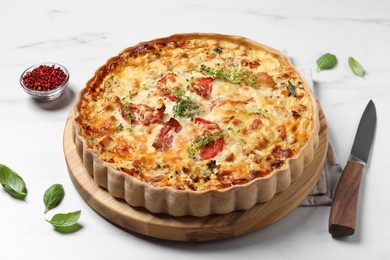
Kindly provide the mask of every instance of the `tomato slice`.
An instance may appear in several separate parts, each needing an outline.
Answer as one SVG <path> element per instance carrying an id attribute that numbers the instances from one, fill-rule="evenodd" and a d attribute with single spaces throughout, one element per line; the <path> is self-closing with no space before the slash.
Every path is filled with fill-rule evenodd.
<path id="1" fill-rule="evenodd" d="M 191 90 L 193 91 L 200 96 L 204 97 L 208 97 L 212 90 L 212 84 L 214 80 L 214 79 L 210 77 L 205 77 L 207 78 L 196 78 L 191 85 Z"/>
<path id="2" fill-rule="evenodd" d="M 172 73 L 167 73 L 165 76 L 158 80 L 157 85 L 157 87 L 161 87 L 169 81 L 171 82 L 175 82 L 176 80 L 176 74 Z"/>
<path id="3" fill-rule="evenodd" d="M 199 149 L 200 154 L 200 158 L 201 160 L 205 160 L 213 158 L 220 152 L 223 150 L 224 142 L 224 138 L 222 134 L 219 138 L 207 144 Z M 215 134 L 220 133 L 220 128 L 218 124 L 201 118 L 196 117 L 198 118 L 194 118 L 194 123 L 202 125 L 203 131 L 202 135 L 204 136 L 208 134 L 208 133 Z"/>
<path id="4" fill-rule="evenodd" d="M 224 139 L 222 135 L 221 137 L 212 142 L 211 142 L 199 149 L 200 153 L 200 158 L 201 160 L 205 160 L 213 158 L 220 152 L 223 150 L 224 143 Z"/>
<path id="5" fill-rule="evenodd" d="M 159 95 L 168 99 L 172 101 L 178 101 L 178 98 L 173 95 L 171 90 L 166 86 L 168 82 L 172 82 L 172 83 L 176 82 L 176 74 L 172 73 L 167 73 L 167 74 L 160 79 L 159 79 L 157 83 L 158 95 Z"/>
<path id="6" fill-rule="evenodd" d="M 169 118 L 171 119 L 167 121 L 166 124 L 168 126 L 169 126 L 174 129 L 175 132 L 178 133 L 182 130 L 182 126 L 181 125 L 176 119 L 172 118 Z"/>
<path id="7" fill-rule="evenodd" d="M 202 118 L 196 117 L 194 119 L 194 123 L 202 125 L 203 129 L 204 130 L 202 134 L 204 135 L 208 133 L 216 133 L 220 131 L 220 128 L 218 124 L 214 122 Z"/>
<path id="8" fill-rule="evenodd" d="M 175 133 L 179 133 L 182 129 L 182 127 L 179 122 L 176 119 L 172 118 L 168 120 L 160 131 L 152 145 L 154 147 L 158 150 L 164 150 L 168 149 L 172 146 L 173 140 L 173 135 L 170 133 L 172 129 Z"/>
<path id="9" fill-rule="evenodd" d="M 148 125 L 161 122 L 166 108 L 164 104 L 159 108 L 156 109 L 144 104 L 123 104 L 119 97 L 115 97 L 115 102 L 122 117 L 124 119 L 129 122 L 131 118 L 131 124 L 139 124 Z"/>
<path id="10" fill-rule="evenodd" d="M 165 105 L 164 105 L 157 109 L 149 107 L 148 105 L 142 104 L 130 104 L 129 109 L 130 110 L 132 114 L 131 123 L 135 124 L 139 124 L 140 123 L 147 126 L 148 125 L 161 122 L 165 111 Z"/>

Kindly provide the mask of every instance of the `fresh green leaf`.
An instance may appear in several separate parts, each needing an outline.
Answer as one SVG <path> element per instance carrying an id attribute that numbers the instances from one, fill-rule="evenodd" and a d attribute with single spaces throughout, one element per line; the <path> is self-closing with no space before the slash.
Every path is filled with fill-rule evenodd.
<path id="1" fill-rule="evenodd" d="M 288 83 L 288 89 L 291 95 L 291 96 L 295 96 L 296 94 L 296 92 L 295 88 L 289 80 Z"/>
<path id="2" fill-rule="evenodd" d="M 326 53 L 317 59 L 316 64 L 317 62 L 317 71 L 319 72 L 323 70 L 327 70 L 331 69 L 336 66 L 337 62 L 337 58 L 334 54 L 328 53 Z"/>
<path id="3" fill-rule="evenodd" d="M 80 217 L 81 213 L 80 209 L 79 211 L 71 212 L 65 214 L 61 213 L 54 215 L 51 220 L 45 220 L 48 222 L 53 226 L 56 228 L 61 228 L 70 227 L 76 224 Z"/>
<path id="4" fill-rule="evenodd" d="M 47 213 L 47 211 L 59 205 L 63 199 L 65 194 L 63 187 L 61 184 L 55 184 L 48 188 L 44 194 L 43 201 L 44 201 L 45 209 L 44 213 Z"/>
<path id="5" fill-rule="evenodd" d="M 358 76 L 363 77 L 365 72 L 364 73 L 364 69 L 360 63 L 355 59 L 353 57 L 349 57 L 348 62 L 349 66 L 352 71 L 353 72 Z"/>
<path id="6" fill-rule="evenodd" d="M 65 234 L 70 234 L 76 232 L 82 228 L 82 226 L 76 223 L 76 224 L 73 225 L 68 227 L 56 227 L 55 230 L 60 233 Z"/>
<path id="7" fill-rule="evenodd" d="M 23 179 L 15 172 L 6 166 L 1 164 L 0 165 L 0 182 L 4 188 L 6 192 L 10 194 L 12 197 L 23 200 L 27 194 L 26 184 L 25 183 Z"/>

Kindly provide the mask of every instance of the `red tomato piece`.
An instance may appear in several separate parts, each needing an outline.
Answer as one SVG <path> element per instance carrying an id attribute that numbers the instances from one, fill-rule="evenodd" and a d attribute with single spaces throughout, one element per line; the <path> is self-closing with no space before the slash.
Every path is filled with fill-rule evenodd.
<path id="1" fill-rule="evenodd" d="M 160 79 L 158 80 L 157 85 L 158 93 L 159 95 L 168 99 L 172 101 L 178 101 L 178 98 L 173 95 L 172 96 L 172 91 L 165 85 L 169 82 L 176 82 L 176 74 L 172 73 L 168 73 Z"/>
<path id="2" fill-rule="evenodd" d="M 220 131 L 220 128 L 218 124 L 202 118 L 197 117 L 195 118 L 194 119 L 194 123 L 202 125 L 202 126 L 204 130 L 202 134 L 204 135 L 208 133 L 213 133 L 213 134 Z"/>
<path id="3" fill-rule="evenodd" d="M 128 122 L 131 118 L 131 124 L 139 124 L 148 125 L 161 122 L 166 108 L 164 104 L 159 108 L 152 108 L 147 105 L 143 104 L 126 104 L 124 105 L 118 97 L 116 97 L 115 102 L 122 117 L 124 119 Z M 126 110 L 124 106 L 127 106 L 128 106 Z"/>
<path id="4" fill-rule="evenodd" d="M 157 83 L 157 87 L 161 87 L 166 83 L 169 81 L 171 82 L 175 82 L 176 80 L 176 74 L 172 73 L 168 73 L 160 79 Z"/>
<path id="5" fill-rule="evenodd" d="M 207 144 L 199 149 L 200 153 L 200 156 L 201 160 L 205 160 L 213 158 L 220 152 L 223 150 L 224 142 L 224 138 L 222 134 L 219 138 Z M 216 134 L 220 132 L 220 128 L 218 124 L 204 119 L 202 118 L 198 118 L 198 117 L 194 119 L 194 123 L 197 124 L 201 124 L 203 128 L 203 132 L 202 135 L 204 136 L 209 133 L 214 134 Z"/>
<path id="6" fill-rule="evenodd" d="M 150 107 L 144 104 L 130 104 L 129 109 L 130 110 L 132 115 L 131 122 L 131 123 L 135 124 L 139 124 L 140 123 L 147 126 L 148 125 L 161 122 L 163 117 L 164 112 L 166 107 L 164 105 L 157 109 L 153 108 Z"/>
<path id="7" fill-rule="evenodd" d="M 173 142 L 173 135 L 170 133 L 172 129 L 175 133 L 179 133 L 181 131 L 182 127 L 179 122 L 176 119 L 172 118 L 168 121 L 164 123 L 166 124 L 161 129 L 155 140 L 152 145 L 158 150 L 165 150 L 171 147 Z"/>
<path id="8" fill-rule="evenodd" d="M 200 96 L 204 97 L 208 97 L 212 90 L 212 84 L 214 80 L 214 79 L 210 77 L 205 77 L 207 78 L 196 78 L 191 85 L 191 90 L 193 91 Z"/>
<path id="9" fill-rule="evenodd" d="M 211 142 L 204 146 L 199 149 L 200 153 L 200 156 L 201 160 L 205 160 L 213 158 L 220 152 L 223 150 L 224 142 L 224 138 L 222 135 L 221 137 L 212 142 Z"/>

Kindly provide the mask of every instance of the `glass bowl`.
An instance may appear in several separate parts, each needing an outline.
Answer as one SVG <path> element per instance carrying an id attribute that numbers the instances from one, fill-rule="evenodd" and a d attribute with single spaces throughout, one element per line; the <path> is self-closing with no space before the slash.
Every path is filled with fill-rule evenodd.
<path id="1" fill-rule="evenodd" d="M 70 74 L 68 70 L 62 65 L 57 63 L 51 62 L 45 62 L 37 64 L 36 64 L 28 68 L 21 74 L 20 79 L 20 84 L 25 92 L 29 94 L 34 98 L 37 100 L 42 101 L 49 101 L 53 100 L 57 98 L 64 92 L 67 87 L 69 82 Z M 26 74 L 27 73 L 32 71 L 42 65 L 51 66 L 55 65 L 54 66 L 54 68 L 59 68 L 65 73 L 66 77 L 66 78 L 62 84 L 53 89 L 49 90 L 33 90 L 24 85 L 23 80 L 23 79 Z"/>

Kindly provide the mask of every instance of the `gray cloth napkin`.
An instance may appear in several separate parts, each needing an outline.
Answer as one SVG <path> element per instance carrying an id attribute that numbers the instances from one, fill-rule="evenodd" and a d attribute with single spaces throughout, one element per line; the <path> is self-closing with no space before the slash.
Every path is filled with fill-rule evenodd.
<path id="1" fill-rule="evenodd" d="M 323 172 L 317 184 L 309 195 L 299 206 L 311 206 L 330 205 L 332 201 L 333 187 L 332 189 L 333 180 L 339 176 L 341 171 L 341 167 L 339 165 L 337 157 L 334 151 L 330 141 L 329 141 L 328 145 L 328 149 L 327 156 Z M 301 72 L 304 77 L 308 83 L 309 86 L 318 99 L 317 92 L 313 83 L 311 72 L 311 70 L 302 70 Z"/>

